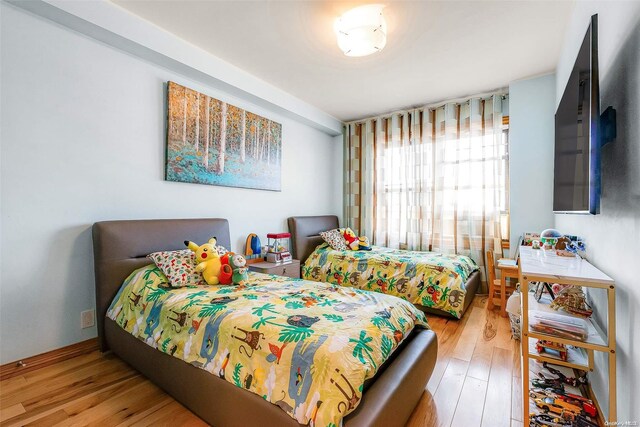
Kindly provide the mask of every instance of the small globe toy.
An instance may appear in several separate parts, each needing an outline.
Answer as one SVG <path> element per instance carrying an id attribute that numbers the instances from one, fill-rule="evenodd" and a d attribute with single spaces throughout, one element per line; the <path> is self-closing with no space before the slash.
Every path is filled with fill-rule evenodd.
<path id="1" fill-rule="evenodd" d="M 563 237 L 562 233 L 555 229 L 545 229 L 540 235 L 540 239 L 546 247 L 554 247 L 556 244 L 559 238 Z"/>

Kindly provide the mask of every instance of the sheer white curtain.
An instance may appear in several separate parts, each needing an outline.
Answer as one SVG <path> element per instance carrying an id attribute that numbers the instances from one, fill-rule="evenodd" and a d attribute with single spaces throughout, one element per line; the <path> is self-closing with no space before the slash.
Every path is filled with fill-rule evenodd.
<path id="1" fill-rule="evenodd" d="M 462 103 L 450 103 L 434 109 L 417 109 L 349 124 L 346 135 L 345 215 L 347 224 L 373 239 L 374 244 L 412 250 L 428 250 L 446 253 L 456 253 L 470 256 L 483 266 L 485 250 L 501 251 L 501 221 L 508 213 L 507 199 L 508 149 L 502 122 L 502 96 L 497 95 L 486 98 L 474 98 Z"/>

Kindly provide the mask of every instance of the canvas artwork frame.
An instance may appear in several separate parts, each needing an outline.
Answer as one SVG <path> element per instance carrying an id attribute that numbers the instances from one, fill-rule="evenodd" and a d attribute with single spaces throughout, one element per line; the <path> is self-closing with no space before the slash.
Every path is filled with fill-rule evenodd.
<path id="1" fill-rule="evenodd" d="M 281 191 L 282 129 L 281 124 L 169 80 L 167 84 L 167 127 L 165 173 L 165 180 L 181 182 L 276 191 Z"/>

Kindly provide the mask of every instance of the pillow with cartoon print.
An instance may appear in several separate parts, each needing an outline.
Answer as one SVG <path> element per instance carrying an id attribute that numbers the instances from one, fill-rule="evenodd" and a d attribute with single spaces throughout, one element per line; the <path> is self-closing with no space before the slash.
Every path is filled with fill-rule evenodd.
<path id="1" fill-rule="evenodd" d="M 189 249 L 157 252 L 147 255 L 155 264 L 159 268 L 160 268 L 167 278 L 171 287 L 176 288 L 191 286 L 203 286 L 208 284 L 204 281 L 202 274 L 196 271 L 195 253 Z"/>
<path id="2" fill-rule="evenodd" d="M 336 250 L 340 250 L 342 251 L 347 250 L 347 244 L 345 239 L 343 235 L 339 229 L 334 229 L 326 231 L 319 233 L 322 238 L 332 249 Z"/>

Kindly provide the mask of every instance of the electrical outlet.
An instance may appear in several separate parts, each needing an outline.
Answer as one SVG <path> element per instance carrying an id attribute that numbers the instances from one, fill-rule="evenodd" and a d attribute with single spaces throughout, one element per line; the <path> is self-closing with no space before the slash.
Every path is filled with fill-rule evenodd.
<path id="1" fill-rule="evenodd" d="M 92 309 L 81 312 L 81 328 L 88 328 L 94 326 L 95 323 L 94 318 L 94 311 L 95 310 Z"/>

